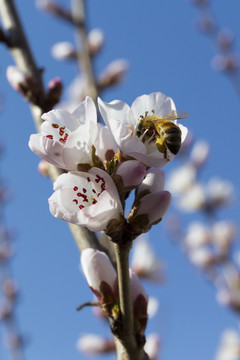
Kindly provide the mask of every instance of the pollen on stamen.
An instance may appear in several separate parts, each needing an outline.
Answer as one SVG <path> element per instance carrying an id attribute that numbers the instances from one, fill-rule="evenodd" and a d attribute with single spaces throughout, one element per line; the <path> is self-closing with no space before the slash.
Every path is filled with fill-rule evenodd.
<path id="1" fill-rule="evenodd" d="M 59 125 L 57 124 L 52 123 L 51 126 L 54 128 L 59 128 Z"/>
<path id="2" fill-rule="evenodd" d="M 88 177 L 87 176 L 87 181 L 90 182 L 91 182 L 90 178 Z"/>
<path id="3" fill-rule="evenodd" d="M 80 204 L 79 209 L 83 209 L 84 207 L 85 206 L 81 205 Z"/>
<path id="4" fill-rule="evenodd" d="M 84 187 L 82 190 L 85 194 L 87 191 Z"/>
<path id="5" fill-rule="evenodd" d="M 47 138 L 52 139 L 53 139 L 53 135 L 46 135 Z"/>
<path id="6" fill-rule="evenodd" d="M 75 191 L 79 190 L 78 189 L 78 187 L 76 186 L 72 189 Z"/>
<path id="7" fill-rule="evenodd" d="M 77 199 L 73 199 L 73 202 L 77 203 L 75 204 L 77 205 L 78 204 L 78 200 Z"/>

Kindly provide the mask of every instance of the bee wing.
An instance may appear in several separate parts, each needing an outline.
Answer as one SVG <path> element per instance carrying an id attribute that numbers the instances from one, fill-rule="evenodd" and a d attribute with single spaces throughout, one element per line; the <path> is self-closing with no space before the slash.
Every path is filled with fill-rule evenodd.
<path id="1" fill-rule="evenodd" d="M 171 120 L 182 119 L 188 117 L 190 114 L 187 112 L 179 110 L 173 110 L 172 112 L 165 116 L 160 116 L 158 117 L 162 119 L 163 120 Z"/>

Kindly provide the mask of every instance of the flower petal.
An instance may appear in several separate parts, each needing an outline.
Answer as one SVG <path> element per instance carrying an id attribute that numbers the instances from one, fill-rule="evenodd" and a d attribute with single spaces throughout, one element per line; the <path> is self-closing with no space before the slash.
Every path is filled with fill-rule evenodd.
<path id="1" fill-rule="evenodd" d="M 72 115 L 78 120 L 78 124 L 84 124 L 89 121 L 94 122 L 96 125 L 97 121 L 97 117 L 96 108 L 94 102 L 91 98 L 87 96 L 85 100 L 74 110 Z"/>
<path id="2" fill-rule="evenodd" d="M 140 116 L 141 115 L 145 116 L 144 115 L 147 110 L 151 115 L 152 109 L 156 115 L 160 115 L 163 116 L 167 115 L 172 112 L 171 111 L 176 109 L 173 100 L 169 97 L 160 92 L 155 92 L 148 95 L 143 95 L 136 98 L 136 99 L 133 103 L 131 109 L 133 113 L 133 115 L 136 121 L 138 121 Z"/>
<path id="3" fill-rule="evenodd" d="M 115 119 L 119 121 L 123 124 L 129 124 L 128 122 L 130 107 L 125 103 L 119 100 L 115 100 L 109 103 L 103 102 L 99 97 L 98 99 L 98 104 L 100 112 L 106 124 L 106 125 L 110 127 L 110 120 L 111 118 Z"/>

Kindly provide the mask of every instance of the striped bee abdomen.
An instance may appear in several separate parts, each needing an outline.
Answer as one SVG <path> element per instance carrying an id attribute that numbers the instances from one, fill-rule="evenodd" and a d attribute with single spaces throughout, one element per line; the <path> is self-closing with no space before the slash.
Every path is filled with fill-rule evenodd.
<path id="1" fill-rule="evenodd" d="M 179 127 L 172 122 L 170 121 L 162 121 L 164 122 L 159 122 L 158 127 L 158 132 L 161 138 L 164 139 L 165 144 L 170 151 L 175 155 L 177 154 L 180 149 L 181 145 L 181 131 Z"/>

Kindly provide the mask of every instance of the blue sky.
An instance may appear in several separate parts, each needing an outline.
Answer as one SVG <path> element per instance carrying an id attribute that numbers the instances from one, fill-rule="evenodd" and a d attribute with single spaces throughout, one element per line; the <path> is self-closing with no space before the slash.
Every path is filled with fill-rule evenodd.
<path id="1" fill-rule="evenodd" d="M 233 181 L 238 196 L 240 175 L 239 162 L 239 143 L 240 123 L 238 118 L 240 107 L 239 100 L 227 77 L 212 70 L 210 63 L 215 51 L 208 38 L 196 31 L 195 23 L 197 16 L 196 10 L 187 0 L 122 1 L 88 0 L 89 28 L 100 27 L 105 33 L 106 43 L 95 64 L 97 74 L 112 60 L 125 57 L 131 65 L 128 74 L 122 86 L 107 91 L 104 95 L 104 101 L 110 101 L 117 98 L 130 103 L 139 95 L 160 91 L 173 98 L 177 108 L 191 113 L 185 124 L 191 129 L 196 139 L 206 139 L 211 145 L 211 155 L 202 175 L 203 180 L 215 175 Z M 2 176 L 12 192 L 13 197 L 6 209 L 6 224 L 17 232 L 16 243 L 17 252 L 12 263 L 14 275 L 20 286 L 21 291 L 17 311 L 21 332 L 30 339 L 26 351 L 26 359 L 39 359 L 77 360 L 86 358 L 76 352 L 75 345 L 78 335 L 84 332 L 104 333 L 106 326 L 94 318 L 88 308 L 79 313 L 74 310 L 79 304 L 92 298 L 86 282 L 79 270 L 79 253 L 65 223 L 52 217 L 48 210 L 48 198 L 52 192 L 52 183 L 38 174 L 37 167 L 39 160 L 28 148 L 28 138 L 35 130 L 27 103 L 11 89 L 5 78 L 6 67 L 14 61 L 2 46 L 0 68 L 0 90 L 3 100 L 3 108 L 0 115 L 1 125 L 1 140 L 5 147 L 5 154 L 0 166 Z M 211 360 L 214 356 L 221 332 L 227 327 L 236 327 L 236 319 L 230 311 L 219 306 L 215 299 L 215 290 L 187 260 L 179 247 L 171 243 L 161 222 L 150 232 L 150 240 L 153 247 L 166 264 L 167 282 L 160 287 L 146 284 L 147 292 L 158 297 L 160 301 L 159 313 L 149 324 L 147 332 L 156 331 L 162 336 L 162 358 L 166 360 Z M 44 79 L 46 83 L 55 76 L 61 76 L 66 87 L 78 72 L 76 64 L 58 62 L 51 57 L 50 48 L 55 42 L 74 39 L 71 27 L 37 10 L 33 1 L 18 1 L 17 5 L 25 25 L 25 29 L 39 66 L 44 67 Z M 230 2 L 220 1 L 212 3 L 220 27 L 229 28 L 235 33 L 235 49 L 240 50 L 239 1 L 234 0 Z M 233 206 L 220 214 L 221 218 L 239 222 L 239 196 Z M 190 219 L 185 214 L 184 220 L 187 224 Z M 68 1 L 61 0 L 62 4 L 68 5 Z"/>

